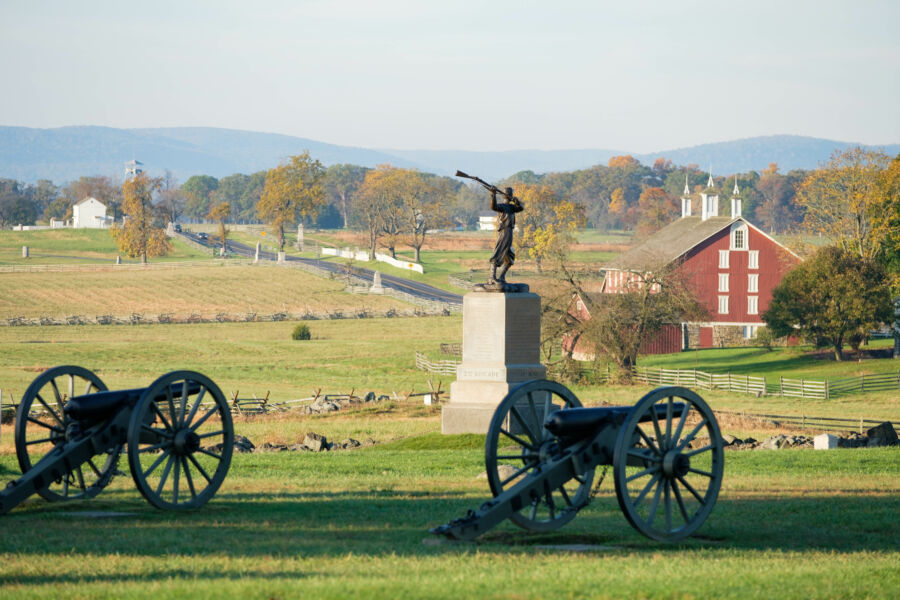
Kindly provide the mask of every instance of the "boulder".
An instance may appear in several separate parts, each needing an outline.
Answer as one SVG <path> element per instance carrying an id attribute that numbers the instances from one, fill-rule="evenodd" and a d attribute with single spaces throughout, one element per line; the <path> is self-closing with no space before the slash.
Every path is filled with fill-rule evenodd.
<path id="1" fill-rule="evenodd" d="M 242 453 L 249 453 L 254 451 L 255 447 L 253 443 L 247 438 L 239 435 L 234 435 L 234 451 Z"/>
<path id="2" fill-rule="evenodd" d="M 760 449 L 771 450 L 775 450 L 780 449 L 789 445 L 787 436 L 781 434 L 765 439 L 759 446 Z"/>
<path id="3" fill-rule="evenodd" d="M 723 443 L 725 446 L 729 446 L 739 444 L 737 445 L 744 443 L 741 439 L 729 434 L 722 434 Z"/>
<path id="4" fill-rule="evenodd" d="M 307 433 L 302 443 L 310 450 L 314 452 L 320 452 L 328 449 L 328 444 L 325 436 L 314 433 Z"/>
<path id="5" fill-rule="evenodd" d="M 893 426 L 890 422 L 884 422 L 876 426 L 867 430 L 866 436 L 868 440 L 866 445 L 869 447 L 890 446 L 898 445 L 898 436 Z"/>

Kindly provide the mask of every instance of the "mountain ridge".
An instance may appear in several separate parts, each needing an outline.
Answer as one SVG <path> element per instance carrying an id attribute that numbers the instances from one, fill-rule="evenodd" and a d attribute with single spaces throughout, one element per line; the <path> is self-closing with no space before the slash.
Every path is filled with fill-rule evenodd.
<path id="1" fill-rule="evenodd" d="M 815 168 L 826 161 L 834 151 L 861 144 L 795 135 L 767 135 L 647 153 L 598 148 L 591 149 L 483 151 L 449 150 L 407 150 L 345 146 L 283 134 L 208 127 L 122 128 L 84 125 L 44 129 L 0 125 L 0 176 L 32 183 L 38 179 L 49 179 L 59 184 L 86 175 L 109 175 L 121 177 L 126 160 L 136 157 L 150 174 L 158 175 L 168 168 L 182 181 L 193 175 L 204 174 L 220 177 L 237 173 L 249 173 L 270 168 L 288 156 L 307 150 L 324 164 L 350 163 L 370 167 L 386 163 L 449 176 L 457 169 L 474 172 L 487 179 L 497 180 L 527 169 L 539 173 L 576 170 L 607 163 L 611 156 L 629 154 L 649 166 L 656 158 L 663 157 L 678 165 L 697 164 L 702 170 L 711 167 L 716 175 L 762 170 L 774 161 L 784 171 Z M 900 154 L 900 144 L 864 147 L 882 149 L 892 155 Z"/>

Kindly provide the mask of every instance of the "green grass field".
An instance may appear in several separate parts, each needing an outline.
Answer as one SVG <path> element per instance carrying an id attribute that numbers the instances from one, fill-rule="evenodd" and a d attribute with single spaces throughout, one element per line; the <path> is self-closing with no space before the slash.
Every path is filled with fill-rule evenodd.
<path id="1" fill-rule="evenodd" d="M 428 529 L 463 514 L 488 498 L 487 484 L 476 476 L 483 470 L 483 436 L 440 436 L 437 414 L 417 416 L 407 408 L 395 406 L 380 413 L 358 412 L 336 416 L 276 421 L 282 437 L 301 436 L 303 431 L 374 437 L 381 443 L 371 448 L 319 454 L 280 453 L 236 455 L 228 478 L 216 497 L 202 510 L 177 514 L 152 509 L 136 492 L 128 475 L 119 476 L 97 499 L 81 503 L 49 504 L 35 498 L 0 519 L 0 582 L 4 598 L 214 598 L 229 594 L 245 598 L 344 597 L 525 598 L 885 598 L 894 596 L 900 584 L 900 520 L 900 466 L 896 449 L 843 450 L 830 452 L 802 450 L 728 452 L 722 490 L 715 510 L 698 535 L 674 546 L 645 540 L 629 526 L 617 507 L 610 474 L 593 503 L 563 529 L 543 534 L 530 533 L 506 523 L 472 543 L 425 544 Z M 236 431 L 260 443 L 266 419 L 238 420 Z M 7 440 L 3 441 L 0 474 L 10 478 L 18 471 Z M 597 544 L 598 550 L 583 553 L 545 547 L 571 544 Z M 105 518 L 89 517 L 83 511 L 115 511 L 124 515 Z"/>
<path id="2" fill-rule="evenodd" d="M 454 376 L 432 376 L 413 367 L 416 349 L 437 358 L 440 343 L 461 341 L 461 316 L 310 321 L 311 341 L 291 341 L 292 322 L 118 326 L 0 327 L 0 385 L 4 404 L 17 399 L 42 368 L 75 363 L 96 371 L 111 389 L 145 386 L 167 371 L 192 368 L 211 377 L 225 392 L 281 400 L 308 397 L 315 392 L 389 395 L 392 399 L 326 415 L 237 416 L 234 429 L 255 443 L 294 444 L 313 431 L 334 440 L 374 438 L 375 447 L 317 454 L 292 452 L 237 454 L 221 492 L 203 510 L 173 514 L 153 509 L 140 497 L 127 473 L 117 477 L 99 498 L 83 503 L 49 504 L 36 497 L 0 519 L 0 588 L 3 598 L 276 598 L 417 597 L 452 598 L 889 598 L 900 590 L 900 463 L 898 449 L 727 451 L 723 486 L 715 511 L 696 536 L 674 546 L 651 542 L 632 529 L 619 510 L 610 472 L 593 503 L 566 527 L 544 535 L 526 532 L 506 523 L 474 543 L 425 544 L 429 528 L 463 515 L 487 499 L 482 435 L 441 436 L 439 406 L 424 406 L 421 397 L 401 398 L 440 383 L 446 391 Z M 309 305 L 342 306 L 374 299 L 341 293 L 342 284 L 289 269 L 242 267 L 205 267 L 157 271 L 0 274 L 0 309 L 39 314 L 53 306 L 62 315 L 143 306 L 142 312 L 242 308 L 250 297 L 259 313 Z M 708 350 L 641 359 L 640 365 L 822 378 L 861 369 L 877 372 L 896 369 L 890 359 L 840 364 L 793 348 Z M 898 419 L 898 394 L 879 393 L 818 402 L 713 391 L 700 394 L 716 409 Z M 572 390 L 586 404 L 633 404 L 649 387 L 575 385 Z M 0 429 L 0 482 L 19 476 L 9 423 Z M 760 439 L 777 432 L 767 424 L 722 418 L 723 432 Z M 464 250 L 422 254 L 445 276 L 469 259 Z M 543 547 L 579 543 L 601 547 L 585 553 Z M 115 511 L 116 517 L 91 517 L 84 511 Z"/>
<path id="3" fill-rule="evenodd" d="M 108 230 L 76 229 L 60 229 L 54 230 L 20 231 L 0 230 L 0 266 L 17 266 L 55 264 L 92 264 L 115 263 L 116 258 L 120 253 Z M 153 259 L 149 262 L 208 260 L 211 256 L 175 239 L 173 251 L 166 256 Z M 29 246 L 29 259 L 22 258 L 22 246 Z M 132 259 L 122 256 L 123 262 L 139 262 L 139 259 Z"/>

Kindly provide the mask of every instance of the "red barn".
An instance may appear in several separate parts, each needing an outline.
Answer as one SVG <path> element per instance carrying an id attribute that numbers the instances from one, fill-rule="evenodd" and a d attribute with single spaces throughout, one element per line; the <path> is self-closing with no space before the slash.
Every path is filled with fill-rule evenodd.
<path id="1" fill-rule="evenodd" d="M 686 184 L 681 218 L 657 232 L 642 243 L 630 249 L 606 265 L 602 293 L 618 293 L 624 291 L 625 282 L 640 280 L 648 265 L 668 264 L 676 261 L 698 300 L 709 314 L 708 321 L 671 324 L 645 345 L 648 353 L 673 352 L 681 349 L 744 345 L 750 342 L 764 323 L 760 316 L 768 307 L 774 288 L 789 269 L 800 261 L 799 257 L 741 216 L 741 201 L 736 181 L 731 200 L 731 217 L 719 217 L 719 199 L 710 177 L 708 187 L 699 194 L 700 215 L 691 214 L 694 202 Z M 590 318 L 586 311 L 579 315 L 578 307 L 585 304 L 575 297 L 570 313 L 576 319 Z M 569 338 L 568 352 L 583 355 L 589 354 Z"/>

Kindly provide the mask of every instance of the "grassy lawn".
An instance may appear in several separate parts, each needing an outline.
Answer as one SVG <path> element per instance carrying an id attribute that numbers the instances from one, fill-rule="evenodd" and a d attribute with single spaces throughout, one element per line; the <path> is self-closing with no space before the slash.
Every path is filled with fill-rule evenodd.
<path id="1" fill-rule="evenodd" d="M 484 435 L 441 436 L 439 407 L 427 407 L 419 399 L 385 401 L 322 416 L 282 415 L 236 418 L 235 431 L 256 443 L 296 444 L 309 431 L 337 440 L 374 438 L 375 447 L 320 454 L 292 453 L 237 454 L 222 491 L 201 511 L 174 514 L 153 509 L 141 498 L 127 474 L 117 477 L 101 497 L 85 503 L 49 504 L 35 498 L 0 519 L 0 582 L 4 598 L 159 597 L 215 598 L 237 594 L 244 598 L 342 597 L 665 598 L 816 598 L 891 597 L 900 585 L 900 520 L 900 462 L 897 449 L 743 451 L 726 453 L 725 478 L 717 507 L 697 536 L 674 546 L 650 542 L 632 529 L 619 510 L 610 472 L 595 501 L 565 528 L 545 534 L 528 533 L 506 523 L 474 543 L 429 545 L 427 530 L 479 506 L 490 495 L 482 473 Z M 423 318 L 311 321 L 312 341 L 291 341 L 291 322 L 132 326 L 0 327 L 0 388 L 17 399 L 43 366 L 79 364 L 96 371 L 111 388 L 144 386 L 168 370 L 187 368 L 207 374 L 228 394 L 238 389 L 242 398 L 269 393 L 274 401 L 325 393 L 428 391 L 428 375 L 413 368 L 415 349 L 437 357 L 439 343 L 461 341 L 460 316 Z M 702 393 L 714 408 L 790 410 L 813 408 L 811 413 L 897 417 L 897 397 L 869 395 L 819 403 L 714 392 Z M 658 357 L 664 364 L 690 367 L 691 359 L 726 369 L 759 363 L 749 349 Z M 579 386 L 572 388 L 585 403 L 633 404 L 649 387 Z M 18 473 L 10 427 L 4 424 L 0 447 L 0 479 L 14 479 Z M 722 420 L 723 432 L 760 439 L 773 433 L 763 426 Z M 599 545 L 603 548 L 586 554 L 538 547 L 574 543 Z M 123 516 L 96 519 L 82 511 L 116 511 Z M 786 367 L 804 358 L 790 348 L 782 357 Z M 820 360 L 822 373 L 834 365 Z M 442 376 L 444 390 L 454 378 Z"/>
<path id="2" fill-rule="evenodd" d="M 540 534 L 523 531 L 506 522 L 474 543 L 423 544 L 429 528 L 465 514 L 490 496 L 485 481 L 476 477 L 483 469 L 483 436 L 440 436 L 438 416 L 391 405 L 378 412 L 362 411 L 325 417 L 238 420 L 235 430 L 259 444 L 269 431 L 288 439 L 312 430 L 331 436 L 373 437 L 380 443 L 366 449 L 318 454 L 279 453 L 235 455 L 231 471 L 218 495 L 202 510 L 177 514 L 153 509 L 137 493 L 128 475 L 118 476 L 98 498 L 84 503 L 50 504 L 36 498 L 3 517 L 0 575 L 4 598 L 149 597 L 211 598 L 234 594 L 244 598 L 342 597 L 659 598 L 817 598 L 892 597 L 900 585 L 900 520 L 900 465 L 896 449 L 748 451 L 727 453 L 724 483 L 716 508 L 697 536 L 673 546 L 645 540 L 629 526 L 617 506 L 610 473 L 592 504 L 562 530 Z M 8 435 L 0 447 L 0 474 L 12 479 L 18 471 Z M 541 547 L 574 543 L 600 545 L 597 551 L 582 553 Z M 106 518 L 88 517 L 82 511 L 116 511 L 125 515 Z"/>
<path id="3" fill-rule="evenodd" d="M 58 229 L 54 230 L 20 231 L 0 230 L 0 266 L 16 266 L 36 264 L 91 264 L 114 263 L 120 253 L 108 230 L 78 229 Z M 175 239 L 173 251 L 166 256 L 150 260 L 155 262 L 209 259 L 209 255 Z M 22 258 L 22 246 L 29 246 L 29 259 Z M 139 259 L 130 259 L 123 256 L 123 262 L 139 262 Z"/>
<path id="4" fill-rule="evenodd" d="M 830 348 L 815 351 L 811 346 L 797 346 L 787 348 L 779 347 L 771 350 L 755 347 L 693 350 L 674 354 L 645 356 L 640 359 L 641 366 L 677 369 L 695 369 L 708 372 L 764 376 L 776 380 L 780 376 L 792 378 L 831 378 L 850 377 L 866 374 L 890 372 L 900 372 L 900 361 L 873 358 L 867 353 L 857 354 L 851 351 L 849 347 L 845 349 L 845 360 L 836 363 Z M 893 339 L 879 339 L 861 347 L 862 351 L 886 350 L 893 347 Z"/>

